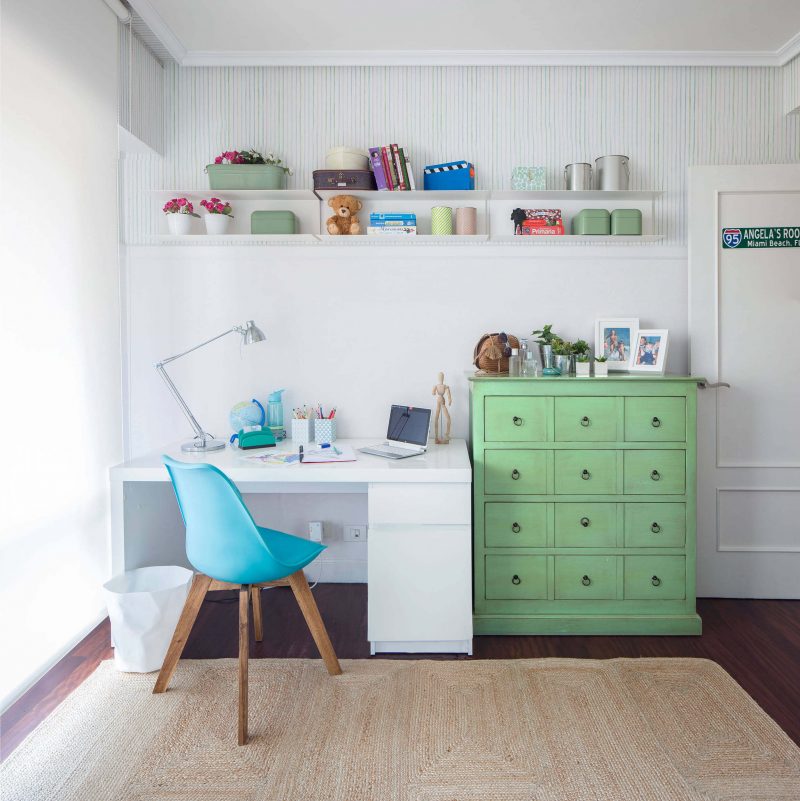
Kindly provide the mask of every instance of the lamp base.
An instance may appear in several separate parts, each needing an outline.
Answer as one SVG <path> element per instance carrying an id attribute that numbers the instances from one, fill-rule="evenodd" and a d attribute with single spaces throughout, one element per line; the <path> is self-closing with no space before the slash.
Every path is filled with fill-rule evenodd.
<path id="1" fill-rule="evenodd" d="M 189 453 L 200 453 L 211 452 L 221 450 L 226 447 L 226 442 L 224 441 L 213 439 L 207 439 L 204 444 L 199 440 L 194 440 L 181 445 L 181 451 Z"/>

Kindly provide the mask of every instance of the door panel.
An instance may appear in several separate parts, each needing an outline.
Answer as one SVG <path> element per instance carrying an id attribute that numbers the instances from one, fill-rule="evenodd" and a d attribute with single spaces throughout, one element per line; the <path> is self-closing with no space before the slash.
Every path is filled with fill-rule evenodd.
<path id="1" fill-rule="evenodd" d="M 800 388 L 800 371 L 786 367 L 791 359 L 797 361 L 795 344 L 800 330 L 800 247 L 723 248 L 722 229 L 800 227 L 800 165 L 775 165 L 690 168 L 689 178 L 689 283 L 690 363 L 692 374 L 731 385 L 699 391 L 698 414 L 697 594 L 701 596 L 783 598 L 800 598 L 800 527 L 793 518 L 794 498 L 800 497 L 800 415 L 797 411 Z M 765 369 L 768 350 L 781 351 L 774 369 Z"/>

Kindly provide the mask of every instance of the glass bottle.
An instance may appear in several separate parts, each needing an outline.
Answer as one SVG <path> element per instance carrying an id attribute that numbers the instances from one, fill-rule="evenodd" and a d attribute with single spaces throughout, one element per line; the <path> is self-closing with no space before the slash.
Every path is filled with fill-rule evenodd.
<path id="1" fill-rule="evenodd" d="M 521 376 L 526 376 L 526 373 L 528 357 L 529 352 L 527 339 L 522 338 L 520 341 L 520 351 L 519 374 Z"/>
<path id="2" fill-rule="evenodd" d="M 538 368 L 535 356 L 534 351 L 530 349 L 526 351 L 525 358 L 525 363 L 521 365 L 521 375 L 528 377 L 538 377 Z"/>
<path id="3" fill-rule="evenodd" d="M 509 377 L 516 377 L 520 376 L 520 368 L 521 362 L 519 352 L 517 348 L 511 348 L 511 355 L 509 358 Z"/>

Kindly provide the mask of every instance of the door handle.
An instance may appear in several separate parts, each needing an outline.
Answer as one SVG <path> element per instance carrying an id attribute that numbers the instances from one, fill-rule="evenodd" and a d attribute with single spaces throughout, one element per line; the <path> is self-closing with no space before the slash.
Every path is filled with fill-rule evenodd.
<path id="1" fill-rule="evenodd" d="M 591 580 L 589 576 L 588 575 L 584 575 L 581 581 L 584 586 L 588 586 L 591 584 Z"/>
<path id="2" fill-rule="evenodd" d="M 580 521 L 581 526 L 585 528 L 589 526 L 590 522 L 589 518 L 585 517 L 582 517 Z"/>
<path id="3" fill-rule="evenodd" d="M 655 576 L 652 576 L 651 582 L 653 586 L 657 587 L 661 585 L 661 580 L 658 576 L 654 575 Z"/>
<path id="4" fill-rule="evenodd" d="M 581 478 L 584 480 L 589 480 L 591 477 L 591 473 L 586 469 L 584 469 L 581 474 Z"/>
<path id="5" fill-rule="evenodd" d="M 520 478 L 520 474 L 518 470 L 517 469 L 513 469 L 511 473 L 511 478 L 516 481 Z"/>
<path id="6" fill-rule="evenodd" d="M 653 522 L 650 528 L 653 533 L 660 533 L 661 529 L 660 524 L 659 526 L 658 522 Z"/>
<path id="7" fill-rule="evenodd" d="M 518 417 L 519 416 L 515 416 L 512 418 L 514 426 L 521 426 L 523 422 L 522 418 Z"/>
<path id="8" fill-rule="evenodd" d="M 587 416 L 583 416 L 580 421 L 581 426 L 586 427 L 590 426 L 590 418 Z"/>
<path id="9" fill-rule="evenodd" d="M 512 584 L 517 585 L 521 584 L 521 580 L 519 576 L 515 574 L 512 578 Z"/>
<path id="10" fill-rule="evenodd" d="M 730 388 L 732 386 L 729 383 L 720 381 L 718 382 L 713 382 L 709 383 L 706 379 L 697 382 L 697 387 L 700 389 Z"/>
<path id="11" fill-rule="evenodd" d="M 518 522 L 514 522 L 511 527 L 513 533 L 518 533 L 521 531 L 521 527 Z"/>
<path id="12" fill-rule="evenodd" d="M 650 476 L 653 481 L 659 481 L 661 477 L 659 471 L 654 469 L 653 471 L 652 469 Z"/>

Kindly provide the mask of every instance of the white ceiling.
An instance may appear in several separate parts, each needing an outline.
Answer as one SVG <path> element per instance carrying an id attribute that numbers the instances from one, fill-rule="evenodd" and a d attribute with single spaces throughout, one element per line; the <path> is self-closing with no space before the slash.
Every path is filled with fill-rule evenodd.
<path id="1" fill-rule="evenodd" d="M 362 2 L 238 0 L 229 4 L 215 0 L 128 0 L 178 61 L 185 64 L 464 63 L 534 63 L 749 64 L 780 65 L 800 52 L 800 0 L 561 0 L 399 0 L 395 2 Z"/>

